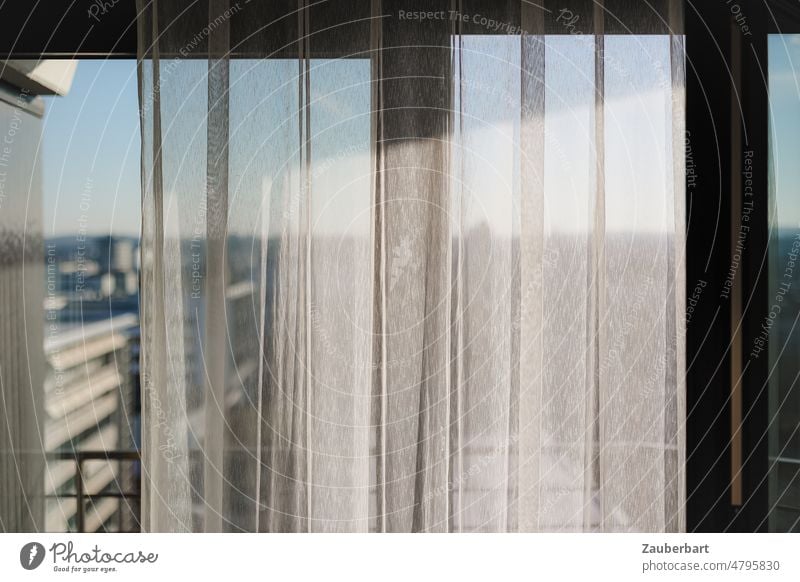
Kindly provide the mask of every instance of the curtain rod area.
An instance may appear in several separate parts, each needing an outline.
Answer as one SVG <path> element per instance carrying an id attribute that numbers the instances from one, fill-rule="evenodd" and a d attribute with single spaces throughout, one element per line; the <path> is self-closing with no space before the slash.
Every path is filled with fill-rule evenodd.
<path id="1" fill-rule="evenodd" d="M 136 0 L 50 0 L 37 3 L 33 10 L 28 3 L 5 4 L 0 22 L 0 57 L 7 59 L 73 58 L 135 58 L 137 54 L 136 20 L 138 9 Z M 369 33 L 372 4 L 377 1 L 386 26 L 443 26 L 442 20 L 461 22 L 460 35 L 518 35 L 526 33 L 520 23 L 521 2 L 464 2 L 459 12 L 452 11 L 450 1 L 436 0 L 426 4 L 430 18 L 423 19 L 406 10 L 406 4 L 382 0 L 347 0 L 338 2 L 324 1 L 315 3 L 310 14 L 310 48 L 315 58 L 345 58 L 369 49 Z M 230 1 L 229 13 L 232 47 L 231 58 L 297 58 L 297 48 L 291 44 L 297 40 L 296 0 L 281 0 L 271 3 L 275 18 L 264 18 L 262 4 Z M 628 18 L 629 10 L 616 9 L 615 0 L 606 0 L 603 11 L 591 11 L 591 2 L 570 0 L 556 3 L 546 1 L 541 9 L 545 34 L 552 35 L 592 34 L 594 14 L 603 14 L 605 34 L 668 34 L 668 0 L 651 0 L 649 6 L 654 18 Z M 197 0 L 188 3 L 175 27 L 189 40 L 198 35 L 203 37 L 203 29 L 208 23 L 208 0 Z M 202 44 L 189 54 L 172 56 L 191 59 L 204 58 Z M 248 16 L 256 10 L 261 11 L 258 20 Z M 270 23 L 256 28 L 255 22 Z"/>

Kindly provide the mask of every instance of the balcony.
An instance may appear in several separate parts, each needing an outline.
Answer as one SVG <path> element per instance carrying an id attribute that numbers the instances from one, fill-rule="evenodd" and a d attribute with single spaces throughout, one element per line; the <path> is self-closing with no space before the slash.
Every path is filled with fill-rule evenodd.
<path id="1" fill-rule="evenodd" d="M 53 500 L 64 516 L 68 516 L 69 530 L 77 533 L 98 532 L 138 533 L 140 529 L 141 492 L 139 479 L 123 479 L 124 474 L 135 475 L 139 473 L 140 453 L 134 450 L 83 450 L 71 452 L 59 452 L 47 454 L 48 460 L 60 463 L 62 468 L 57 472 L 67 478 L 64 480 L 75 484 L 65 492 L 58 493 L 51 487 L 47 496 L 49 501 Z M 131 471 L 124 471 L 123 464 L 128 464 Z M 90 463 L 95 465 L 91 471 L 87 467 Z"/>

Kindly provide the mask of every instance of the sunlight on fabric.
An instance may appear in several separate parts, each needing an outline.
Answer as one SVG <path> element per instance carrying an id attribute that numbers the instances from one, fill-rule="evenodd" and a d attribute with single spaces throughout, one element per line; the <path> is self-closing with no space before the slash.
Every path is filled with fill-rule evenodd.
<path id="1" fill-rule="evenodd" d="M 464 14 L 485 11 L 508 35 L 472 19 L 420 21 L 398 15 L 409 2 L 355 0 L 315 8 L 304 2 L 287 18 L 271 5 L 232 10 L 226 0 L 210 0 L 209 12 L 181 16 L 181 26 L 166 26 L 179 7 L 165 1 L 157 14 L 143 4 L 140 29 L 144 183 L 143 282 L 145 465 L 153 483 L 145 493 L 145 528 L 152 531 L 681 531 L 683 522 L 682 271 L 683 187 L 674 143 L 683 143 L 683 46 L 675 10 L 660 13 L 620 4 L 613 18 L 629 22 L 628 34 L 611 34 L 592 3 L 570 2 L 587 34 L 569 34 L 555 11 L 525 2 L 462 2 Z M 182 51 L 195 28 L 209 33 L 189 59 Z"/>

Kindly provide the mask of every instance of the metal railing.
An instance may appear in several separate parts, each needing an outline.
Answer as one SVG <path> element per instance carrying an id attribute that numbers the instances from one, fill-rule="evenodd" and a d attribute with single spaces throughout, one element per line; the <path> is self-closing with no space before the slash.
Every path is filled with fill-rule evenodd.
<path id="1" fill-rule="evenodd" d="M 136 501 L 136 507 L 140 507 L 141 497 L 141 486 L 134 491 L 87 492 L 85 487 L 84 466 L 85 461 L 103 461 L 140 462 L 141 458 L 139 451 L 133 450 L 110 450 L 106 451 L 96 450 L 79 450 L 75 451 L 63 451 L 47 453 L 48 458 L 57 461 L 73 461 L 75 465 L 75 493 L 58 493 L 47 496 L 53 498 L 76 498 L 76 533 L 85 533 L 86 517 L 85 513 L 86 502 L 106 498 L 116 498 L 121 500 Z"/>

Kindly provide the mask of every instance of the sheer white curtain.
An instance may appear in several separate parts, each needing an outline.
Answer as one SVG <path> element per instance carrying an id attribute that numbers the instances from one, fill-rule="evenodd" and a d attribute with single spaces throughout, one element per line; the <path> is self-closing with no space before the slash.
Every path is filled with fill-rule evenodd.
<path id="1" fill-rule="evenodd" d="M 139 25 L 143 171 L 143 288 L 144 528 L 153 531 L 681 531 L 684 527 L 684 325 L 683 44 L 679 1 L 529 2 L 374 0 L 269 2 L 141 0 Z"/>

